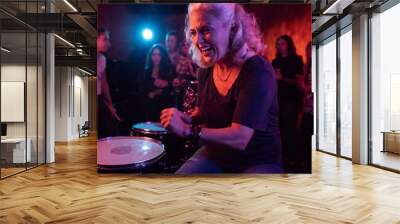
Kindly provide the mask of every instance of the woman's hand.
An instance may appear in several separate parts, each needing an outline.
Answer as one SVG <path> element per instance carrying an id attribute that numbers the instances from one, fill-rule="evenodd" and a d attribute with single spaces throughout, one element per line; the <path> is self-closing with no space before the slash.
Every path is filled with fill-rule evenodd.
<path id="1" fill-rule="evenodd" d="M 164 109 L 161 113 L 161 118 L 160 116 L 161 123 L 167 130 L 175 134 L 180 137 L 187 137 L 191 134 L 191 130 L 190 125 L 192 121 L 191 122 L 191 117 L 178 110 L 175 108 L 166 108 L 168 109 Z"/>

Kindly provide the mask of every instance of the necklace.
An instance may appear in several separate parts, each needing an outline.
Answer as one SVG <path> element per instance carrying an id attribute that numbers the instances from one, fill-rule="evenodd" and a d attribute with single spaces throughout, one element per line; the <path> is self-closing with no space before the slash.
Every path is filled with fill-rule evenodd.
<path id="1" fill-rule="evenodd" d="M 230 69 L 230 71 L 229 71 L 227 76 L 225 77 L 227 78 L 221 78 L 221 76 L 217 75 L 218 79 L 223 82 L 227 82 L 229 78 L 233 72 L 234 69 Z"/>

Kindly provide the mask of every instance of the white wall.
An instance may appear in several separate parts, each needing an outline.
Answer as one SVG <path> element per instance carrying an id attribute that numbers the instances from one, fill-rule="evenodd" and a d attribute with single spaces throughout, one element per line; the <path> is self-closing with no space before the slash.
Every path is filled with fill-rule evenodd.
<path id="1" fill-rule="evenodd" d="M 55 70 L 55 141 L 68 141 L 68 118 L 69 116 L 68 111 L 69 105 L 68 101 L 69 99 L 68 92 L 69 84 L 68 67 L 56 67 Z"/>
<path id="2" fill-rule="evenodd" d="M 1 81 L 11 81 L 26 82 L 26 107 L 22 108 L 24 114 L 26 109 L 27 120 L 23 122 L 6 122 L 7 126 L 7 138 L 25 138 L 25 134 L 29 140 L 32 153 L 32 161 L 35 162 L 38 157 L 40 163 L 44 163 L 44 117 L 43 113 L 44 107 L 44 98 L 43 79 L 42 68 L 30 65 L 25 68 L 25 64 L 11 63 L 1 65 Z M 1 108 L 1 110 L 6 110 L 10 108 Z M 40 155 L 37 157 L 37 152 Z"/>
<path id="3" fill-rule="evenodd" d="M 1 68 L 1 81 L 18 81 L 25 82 L 25 73 L 26 75 L 25 67 L 25 63 L 24 65 L 14 64 L 10 64 L 6 65 L 2 65 Z M 23 122 L 10 122 L 12 123 L 7 123 L 7 137 L 25 137 L 25 123 Z M 1 108 L 1 110 L 5 110 L 7 108 Z M 30 70 L 30 68 L 27 69 Z"/>
<path id="4" fill-rule="evenodd" d="M 31 77 L 32 74 L 36 75 L 36 66 L 27 66 L 28 81 L 29 87 L 34 86 L 35 88 L 27 88 L 27 103 L 30 108 L 27 114 L 28 126 L 28 130 L 30 126 L 31 127 L 35 126 L 34 128 L 36 131 L 36 122 L 37 118 L 36 113 L 31 113 L 31 111 L 36 110 L 37 101 L 36 97 L 36 80 L 33 80 Z M 26 74 L 25 65 L 15 64 L 6 64 L 1 66 L 1 81 L 11 81 L 26 82 L 25 78 Z M 25 122 L 7 122 L 7 137 L 25 137 Z M 1 108 L 1 110 L 5 110 L 8 108 Z M 32 121 L 35 124 L 31 124 Z M 29 135 L 29 129 L 28 132 Z"/>
<path id="5" fill-rule="evenodd" d="M 73 96 L 74 102 L 73 106 L 74 105 L 72 116 L 73 114 L 72 125 L 72 135 L 74 136 L 78 136 L 78 130 L 77 128 L 78 124 L 83 125 L 85 121 L 88 121 L 88 77 L 84 77 L 83 78 L 82 73 L 75 69 L 74 72 L 74 80 L 73 84 L 74 88 Z M 78 71 L 78 75 L 75 73 Z"/>
<path id="6" fill-rule="evenodd" d="M 72 67 L 56 67 L 55 100 L 55 127 L 56 131 L 55 136 L 55 141 L 68 141 L 79 138 L 78 125 L 83 125 L 85 121 L 88 121 L 88 77 L 84 76 L 84 74 L 77 69 Z"/>

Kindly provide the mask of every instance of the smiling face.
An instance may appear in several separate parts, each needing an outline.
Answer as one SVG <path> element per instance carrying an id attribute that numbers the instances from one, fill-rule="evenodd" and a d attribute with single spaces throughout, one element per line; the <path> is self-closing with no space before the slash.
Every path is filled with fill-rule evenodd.
<path id="1" fill-rule="evenodd" d="M 193 46 L 193 50 L 200 54 L 200 63 L 205 67 L 211 66 L 220 60 L 225 57 L 225 56 L 228 51 L 230 30 L 228 25 L 223 23 L 223 21 L 215 16 L 203 10 L 193 10 L 189 16 L 189 35 Z"/>
<path id="2" fill-rule="evenodd" d="M 151 57 L 152 59 L 153 65 L 160 65 L 161 59 L 161 53 L 159 49 L 155 48 L 152 53 Z"/>

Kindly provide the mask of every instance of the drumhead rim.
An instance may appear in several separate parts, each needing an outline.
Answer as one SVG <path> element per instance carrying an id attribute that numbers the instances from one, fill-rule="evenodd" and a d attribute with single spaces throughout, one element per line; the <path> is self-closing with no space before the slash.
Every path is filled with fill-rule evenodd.
<path id="1" fill-rule="evenodd" d="M 164 147 L 163 143 L 160 141 L 159 140 L 148 137 L 142 136 L 112 136 L 103 138 L 97 140 L 97 142 L 101 142 L 111 140 L 129 139 L 146 140 L 156 143 L 160 144 L 161 145 L 163 150 L 165 150 Z"/>
<path id="2" fill-rule="evenodd" d="M 99 166 L 103 168 L 111 168 L 109 169 L 116 168 L 120 168 L 135 169 L 144 168 L 149 165 L 151 165 L 157 162 L 165 156 L 166 154 L 165 150 L 163 150 L 161 154 L 154 158 L 146 161 L 142 161 L 134 163 L 123 164 L 113 165 L 104 165 L 100 163 L 97 163 L 98 168 Z"/>
<path id="3" fill-rule="evenodd" d="M 156 131 L 144 128 L 140 128 L 134 127 L 135 125 L 142 124 L 156 124 L 154 123 L 160 124 L 160 122 L 159 122 L 145 121 L 147 122 L 142 122 L 136 123 L 131 126 L 131 129 L 134 131 L 136 131 L 143 134 L 155 134 L 153 135 L 160 134 L 166 134 L 168 133 L 166 129 L 165 130 L 165 127 L 163 131 Z"/>
<path id="4" fill-rule="evenodd" d="M 111 167 L 118 166 L 122 166 L 135 165 L 136 167 L 136 164 L 139 165 L 141 164 L 144 165 L 147 163 L 149 163 L 154 160 L 158 159 L 165 155 L 165 153 L 166 153 L 164 144 L 160 141 L 149 137 L 135 136 L 111 136 L 109 137 L 103 138 L 98 140 L 98 142 L 104 142 L 110 140 L 130 139 L 143 140 L 151 142 L 158 144 L 161 148 L 161 153 L 157 156 L 149 160 L 144 160 L 138 161 L 134 163 L 121 164 L 115 165 L 104 165 L 100 163 L 97 160 L 97 164 L 103 166 L 113 166 Z"/>

